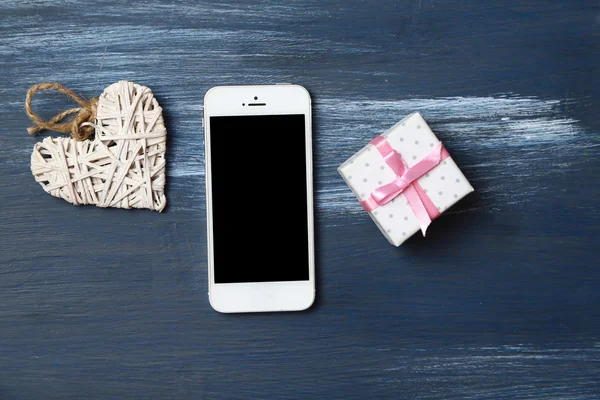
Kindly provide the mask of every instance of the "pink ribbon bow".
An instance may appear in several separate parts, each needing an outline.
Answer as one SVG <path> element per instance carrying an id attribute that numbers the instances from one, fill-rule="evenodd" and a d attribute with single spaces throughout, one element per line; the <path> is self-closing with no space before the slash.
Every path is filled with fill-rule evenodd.
<path id="1" fill-rule="evenodd" d="M 368 212 L 373 211 L 378 207 L 386 204 L 403 192 L 413 212 L 420 224 L 421 231 L 424 237 L 427 228 L 434 219 L 438 217 L 440 213 L 432 201 L 416 180 L 434 168 L 449 155 L 441 142 L 425 157 L 409 168 L 400 155 L 391 146 L 383 136 L 378 136 L 369 143 L 379 151 L 387 165 L 396 173 L 396 178 L 390 183 L 381 186 L 374 190 L 367 199 L 360 202 L 364 209 Z"/>

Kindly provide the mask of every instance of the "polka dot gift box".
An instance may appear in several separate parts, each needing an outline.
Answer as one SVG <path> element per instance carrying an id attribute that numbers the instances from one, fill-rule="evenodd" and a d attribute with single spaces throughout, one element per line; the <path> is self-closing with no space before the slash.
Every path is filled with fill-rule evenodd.
<path id="1" fill-rule="evenodd" d="M 425 237 L 426 229 L 433 220 L 462 198 L 474 190 L 441 143 L 437 138 L 419 113 L 412 113 L 384 133 L 378 136 L 339 167 L 338 171 L 357 197 L 360 203 L 369 214 L 391 244 L 398 246 L 420 229 Z"/>

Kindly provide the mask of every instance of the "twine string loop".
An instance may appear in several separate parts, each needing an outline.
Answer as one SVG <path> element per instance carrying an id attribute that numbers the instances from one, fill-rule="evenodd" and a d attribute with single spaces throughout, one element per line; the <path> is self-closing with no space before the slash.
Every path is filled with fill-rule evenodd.
<path id="1" fill-rule="evenodd" d="M 51 130 L 63 133 L 70 133 L 74 139 L 80 141 L 88 139 L 94 131 L 94 127 L 87 124 L 82 126 L 85 122 L 95 123 L 97 110 L 98 101 L 98 97 L 93 97 L 89 101 L 79 96 L 69 89 L 58 83 L 47 82 L 34 85 L 27 92 L 25 103 L 25 109 L 26 113 L 35 125 L 31 126 L 27 130 L 30 135 L 36 134 L 43 130 Z M 72 98 L 80 107 L 65 110 L 57 114 L 47 121 L 40 118 L 32 109 L 32 99 L 35 93 L 47 90 L 56 90 Z"/>

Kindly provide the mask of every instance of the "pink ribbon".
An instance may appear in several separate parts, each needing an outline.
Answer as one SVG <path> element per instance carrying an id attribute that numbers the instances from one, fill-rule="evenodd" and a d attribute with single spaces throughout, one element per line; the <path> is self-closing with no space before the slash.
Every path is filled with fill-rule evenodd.
<path id="1" fill-rule="evenodd" d="M 400 194 L 404 194 L 413 212 L 420 224 L 421 231 L 424 237 L 427 228 L 434 219 L 438 217 L 440 213 L 432 201 L 416 180 L 434 168 L 449 155 L 441 142 L 425 157 L 409 168 L 400 155 L 391 146 L 383 136 L 378 136 L 369 143 L 375 146 L 387 164 L 396 174 L 396 178 L 390 183 L 381 186 L 374 190 L 367 199 L 360 202 L 364 209 L 369 212 L 391 201 Z"/>

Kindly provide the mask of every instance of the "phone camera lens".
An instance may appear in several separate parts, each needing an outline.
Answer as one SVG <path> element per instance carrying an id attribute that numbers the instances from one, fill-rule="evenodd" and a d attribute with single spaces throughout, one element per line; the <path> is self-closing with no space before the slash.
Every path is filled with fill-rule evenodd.
<path id="1" fill-rule="evenodd" d="M 258 100 L 258 96 L 256 96 L 255 95 L 254 100 Z"/>
<path id="2" fill-rule="evenodd" d="M 245 103 L 242 103 L 242 106 L 245 106 Z"/>

